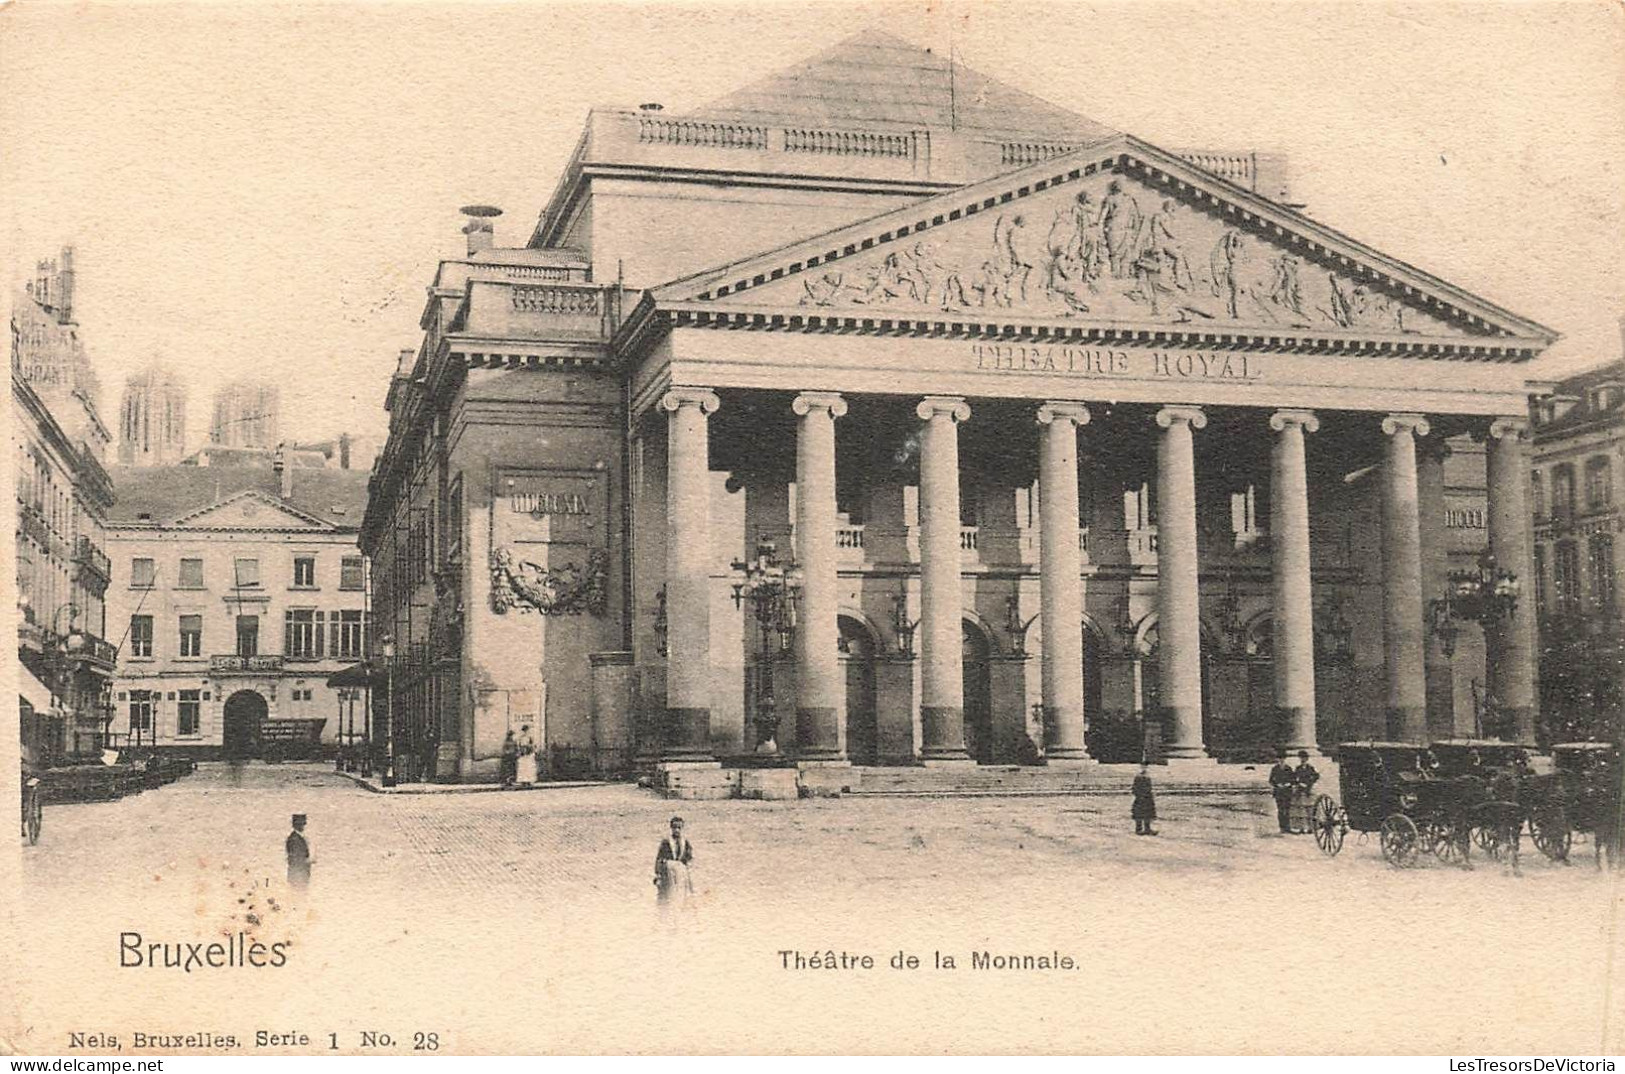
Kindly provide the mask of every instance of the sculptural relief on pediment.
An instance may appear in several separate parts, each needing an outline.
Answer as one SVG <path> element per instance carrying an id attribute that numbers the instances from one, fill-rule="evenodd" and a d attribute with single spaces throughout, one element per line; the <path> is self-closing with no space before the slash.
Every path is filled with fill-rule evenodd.
<path id="1" fill-rule="evenodd" d="M 1269 328 L 1367 330 L 1388 334 L 1464 335 L 1459 328 L 1247 228 L 1216 210 L 1180 200 L 1120 175 L 1102 174 L 992 208 L 876 249 L 809 269 L 794 279 L 764 286 L 756 298 L 793 299 L 803 307 L 932 311 L 938 313 L 1007 311 L 1028 316 Z"/>

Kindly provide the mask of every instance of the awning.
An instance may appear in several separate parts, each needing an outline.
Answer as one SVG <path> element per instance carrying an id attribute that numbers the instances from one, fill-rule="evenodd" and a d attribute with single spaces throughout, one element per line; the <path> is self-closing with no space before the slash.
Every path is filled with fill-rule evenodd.
<path id="1" fill-rule="evenodd" d="M 326 681 L 327 686 L 335 688 L 382 686 L 382 676 L 375 675 L 369 664 L 363 662 L 349 666 L 329 676 Z"/>
<path id="2" fill-rule="evenodd" d="M 19 674 L 19 691 L 21 699 L 29 704 L 38 714 L 45 714 L 52 711 L 52 691 L 43 683 L 26 667 L 18 663 L 17 667 Z"/>

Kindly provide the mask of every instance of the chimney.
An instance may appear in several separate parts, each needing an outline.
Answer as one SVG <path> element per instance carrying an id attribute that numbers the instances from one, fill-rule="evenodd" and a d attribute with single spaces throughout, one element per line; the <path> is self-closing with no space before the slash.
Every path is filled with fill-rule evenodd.
<path id="1" fill-rule="evenodd" d="M 347 433 L 341 433 L 338 439 L 339 469 L 344 470 L 350 470 L 351 444 L 351 436 Z"/>
<path id="2" fill-rule="evenodd" d="M 459 209 L 465 218 L 465 224 L 461 230 L 467 239 L 467 255 L 472 257 L 481 252 L 492 248 L 494 244 L 494 230 L 493 219 L 503 213 L 501 209 L 487 205 L 469 205 Z"/>
<path id="3" fill-rule="evenodd" d="M 65 325 L 73 323 L 73 306 L 75 277 L 74 262 L 74 247 L 65 245 L 61 251 L 55 303 L 57 310 L 58 323 Z"/>
<path id="4" fill-rule="evenodd" d="M 280 485 L 280 495 L 283 500 L 291 499 L 293 488 L 293 467 L 287 455 L 285 443 L 279 443 L 276 449 L 273 460 L 273 468 L 279 477 Z"/>

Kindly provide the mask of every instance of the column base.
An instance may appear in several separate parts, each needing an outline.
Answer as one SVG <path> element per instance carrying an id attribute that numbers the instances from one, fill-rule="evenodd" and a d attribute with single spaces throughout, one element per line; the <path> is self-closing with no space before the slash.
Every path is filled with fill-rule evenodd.
<path id="1" fill-rule="evenodd" d="M 962 762 L 973 763 L 965 747 L 963 738 L 964 718 L 962 706 L 931 706 L 921 705 L 921 728 L 924 745 L 921 752 L 922 762 L 928 765 L 937 762 Z"/>
<path id="2" fill-rule="evenodd" d="M 923 753 L 920 762 L 922 767 L 974 767 L 977 762 L 962 750 L 955 753 L 951 751 L 931 752 Z"/>
<path id="3" fill-rule="evenodd" d="M 848 760 L 843 758 L 836 760 L 804 759 L 797 762 L 797 783 L 802 797 L 837 797 L 858 785 L 861 780 L 861 773 L 854 768 Z"/>
<path id="4" fill-rule="evenodd" d="M 1102 763 L 1088 755 L 1086 751 L 1079 751 L 1075 754 L 1070 752 L 1060 755 L 1050 752 L 1046 753 L 1042 763 L 1046 767 L 1071 770 L 1097 768 Z"/>
<path id="5" fill-rule="evenodd" d="M 794 768 L 780 767 L 776 768 L 744 768 L 738 770 L 739 798 L 755 800 L 794 800 L 800 796 L 798 774 Z"/>
<path id="6" fill-rule="evenodd" d="M 656 769 L 656 787 L 664 797 L 686 799 L 725 799 L 735 797 L 738 790 L 738 775 L 736 771 L 724 769 L 717 760 L 668 760 L 661 761 Z"/>
<path id="7" fill-rule="evenodd" d="M 1215 758 L 1203 752 L 1187 754 L 1176 754 L 1170 751 L 1161 766 L 1170 769 L 1188 770 L 1205 769 L 1216 769 L 1220 768 L 1220 762 Z"/>

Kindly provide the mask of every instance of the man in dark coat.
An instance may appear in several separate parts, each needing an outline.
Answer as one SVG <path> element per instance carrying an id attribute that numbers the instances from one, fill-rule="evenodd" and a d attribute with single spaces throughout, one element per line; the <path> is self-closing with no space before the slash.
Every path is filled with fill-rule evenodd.
<path id="1" fill-rule="evenodd" d="M 303 833 L 307 822 L 306 814 L 294 814 L 292 818 L 293 831 L 289 834 L 285 842 L 285 848 L 287 860 L 287 879 L 291 886 L 302 889 L 308 886 L 310 880 L 312 860 L 309 843 Z"/>
<path id="2" fill-rule="evenodd" d="M 508 729 L 501 749 L 500 772 L 500 785 L 504 788 L 511 788 L 516 782 L 519 751 L 512 729 Z"/>
<path id="3" fill-rule="evenodd" d="M 1282 834 L 1288 834 L 1291 830 L 1289 819 L 1290 808 L 1295 782 L 1294 771 L 1287 761 L 1286 755 L 1283 751 L 1278 754 L 1278 760 L 1269 772 L 1269 782 L 1276 809 L 1279 829 Z"/>
<path id="4" fill-rule="evenodd" d="M 1133 800 L 1131 815 L 1136 824 L 1136 835 L 1155 835 L 1160 834 L 1151 827 L 1157 816 L 1153 789 L 1147 766 L 1142 764 L 1138 775 L 1134 778 L 1131 789 Z"/>
<path id="5" fill-rule="evenodd" d="M 1294 787 L 1289 814 L 1289 828 L 1295 832 L 1307 832 L 1311 830 L 1312 822 L 1313 789 L 1319 778 L 1319 773 L 1310 762 L 1308 750 L 1300 750 L 1297 755 L 1300 763 L 1293 772 Z"/>

